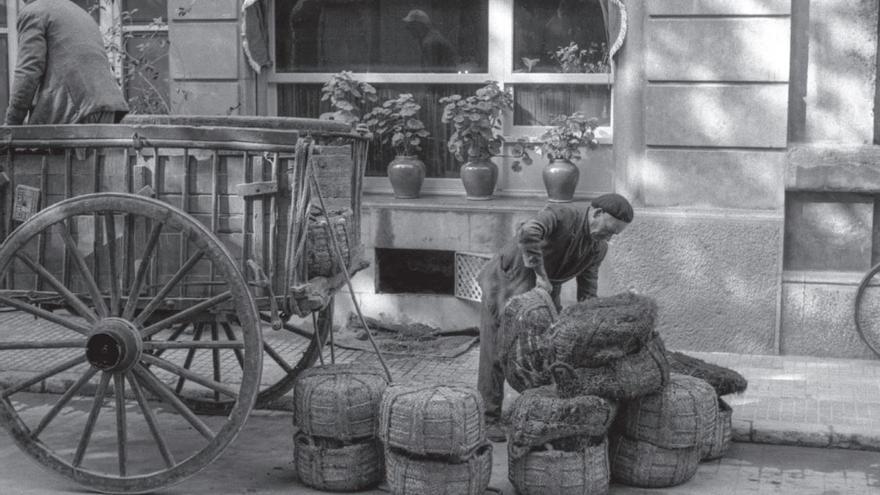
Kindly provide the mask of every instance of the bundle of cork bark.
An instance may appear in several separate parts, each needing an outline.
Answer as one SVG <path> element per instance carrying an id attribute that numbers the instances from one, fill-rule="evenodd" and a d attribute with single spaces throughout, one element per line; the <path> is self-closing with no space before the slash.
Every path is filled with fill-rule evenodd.
<path id="1" fill-rule="evenodd" d="M 523 394 L 514 402 L 509 415 L 509 477 L 519 493 L 607 493 L 609 478 L 637 486 L 672 486 L 691 478 L 700 460 L 721 457 L 730 439 L 730 409 L 704 380 L 670 374 L 670 361 L 662 339 L 655 333 L 656 304 L 650 298 L 630 293 L 595 299 L 567 307 L 558 314 L 539 288 L 511 299 L 502 316 L 503 331 L 513 333 L 505 338 L 505 373 L 509 382 L 513 377 Z M 733 371 L 720 380 L 728 386 L 737 383 Z M 688 362 L 694 375 L 708 368 Z M 688 439 L 667 439 L 673 433 Z M 709 370 L 712 377 L 721 376 L 717 370 Z M 556 386 L 543 386 L 552 381 Z M 620 417 L 614 422 L 619 407 Z"/>
<path id="2" fill-rule="evenodd" d="M 483 495 L 491 478 L 492 458 L 492 447 L 486 438 L 483 403 L 478 393 L 470 387 L 415 384 L 395 384 L 388 387 L 383 394 L 380 410 L 379 436 L 385 448 L 387 479 L 391 493 L 398 495 Z"/>
<path id="3" fill-rule="evenodd" d="M 387 383 L 386 375 L 380 370 L 365 366 L 349 364 L 334 364 L 307 369 L 300 374 L 294 386 L 294 424 L 298 431 L 294 434 L 294 462 L 300 479 L 305 485 L 325 491 L 356 491 L 374 486 L 382 481 L 384 472 L 383 450 L 377 436 L 379 404 Z"/>

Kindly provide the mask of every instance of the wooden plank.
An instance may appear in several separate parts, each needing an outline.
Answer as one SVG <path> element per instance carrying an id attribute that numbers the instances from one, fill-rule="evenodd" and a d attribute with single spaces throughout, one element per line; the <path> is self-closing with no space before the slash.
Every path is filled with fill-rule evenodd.
<path id="1" fill-rule="evenodd" d="M 649 80 L 692 81 L 762 81 L 785 82 L 789 77 L 790 21 L 786 18 L 769 18 L 763 19 L 741 18 L 728 19 L 706 18 L 667 19 L 653 19 L 648 22 L 647 37 L 646 73 Z M 667 40 L 676 40 L 672 44 Z"/>

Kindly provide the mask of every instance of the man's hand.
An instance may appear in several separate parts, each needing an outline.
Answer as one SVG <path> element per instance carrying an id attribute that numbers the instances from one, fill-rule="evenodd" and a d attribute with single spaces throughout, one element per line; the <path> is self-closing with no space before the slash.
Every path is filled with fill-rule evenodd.
<path id="1" fill-rule="evenodd" d="M 548 294 L 552 294 L 552 285 L 546 272 L 543 263 L 541 263 L 534 267 L 534 269 L 536 276 L 536 286 L 545 290 Z"/>

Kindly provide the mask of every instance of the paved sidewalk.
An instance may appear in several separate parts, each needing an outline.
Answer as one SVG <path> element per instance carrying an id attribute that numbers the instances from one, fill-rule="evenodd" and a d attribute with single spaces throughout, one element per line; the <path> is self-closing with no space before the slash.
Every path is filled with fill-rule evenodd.
<path id="1" fill-rule="evenodd" d="M 691 353 L 696 357 L 737 370 L 750 381 L 746 393 L 725 397 L 733 408 L 734 440 L 775 444 L 858 449 L 880 451 L 880 360 L 852 360 L 787 356 L 765 356 L 716 353 Z M 459 382 L 476 385 L 478 351 L 476 347 L 454 359 L 432 359 L 419 356 L 385 356 L 395 381 L 419 381 L 431 383 Z M 35 351 L 0 351 L 0 384 L 16 383 L 39 370 L 46 370 L 52 363 L 68 359 L 78 351 L 67 349 L 50 349 Z M 0 341 L 57 340 L 71 337 L 64 329 L 21 313 L 0 313 Z M 307 343 L 305 339 L 292 334 L 264 329 L 264 339 L 289 364 L 296 363 Z M 82 372 L 75 368 L 69 373 L 61 373 L 34 386 L 30 390 L 62 393 Z M 369 352 L 336 348 L 334 353 L 337 362 L 379 363 L 376 356 Z M 233 353 L 225 350 L 221 362 L 223 381 L 233 381 L 238 365 Z M 268 356 L 264 361 L 263 383 L 268 385 L 279 379 L 285 371 Z M 212 363 L 210 351 L 202 351 L 193 361 L 191 370 L 211 377 Z M 170 360 L 176 356 L 182 363 L 186 351 L 170 351 L 163 356 Z M 324 349 L 324 357 L 328 363 L 331 355 L 330 349 Z M 281 409 L 290 408 L 288 399 L 280 404 Z M 507 403 L 516 393 L 508 388 Z"/>

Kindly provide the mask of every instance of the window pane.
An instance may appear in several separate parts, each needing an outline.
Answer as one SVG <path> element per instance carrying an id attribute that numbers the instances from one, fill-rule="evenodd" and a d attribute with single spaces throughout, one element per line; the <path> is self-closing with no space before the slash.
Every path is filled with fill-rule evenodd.
<path id="1" fill-rule="evenodd" d="M 609 125 L 610 119 L 611 87 L 604 85 L 584 85 L 518 84 L 514 86 L 514 125 L 547 125 L 554 115 L 582 112 L 589 117 L 599 118 L 600 125 Z"/>
<path id="2" fill-rule="evenodd" d="M 599 0 L 516 0 L 514 10 L 514 42 L 513 65 L 516 72 L 610 72 L 606 59 L 607 47 L 604 17 Z"/>
<path id="3" fill-rule="evenodd" d="M 73 0 L 73 2 L 91 14 L 94 19 L 95 19 L 96 23 L 100 22 L 100 0 Z"/>
<path id="4" fill-rule="evenodd" d="M 5 115 L 7 109 L 9 98 L 9 81 L 8 76 L 9 72 L 8 49 L 7 35 L 0 35 L 0 76 L 0 102 L 0 115 Z"/>
<path id="5" fill-rule="evenodd" d="M 6 12 L 7 4 L 7 0 L 0 0 L 0 27 L 4 27 L 8 26 L 7 15 L 7 10 Z"/>
<path id="6" fill-rule="evenodd" d="M 358 72 L 487 72 L 488 32 L 488 0 L 366 0 L 355 2 L 347 0 L 276 1 L 276 55 L 278 72 L 337 72 L 343 70 Z"/>
<path id="7" fill-rule="evenodd" d="M 168 48 L 168 38 L 165 32 L 136 33 L 127 38 L 125 44 L 126 55 L 125 64 L 125 89 L 131 112 L 136 113 L 159 113 L 164 114 L 170 112 L 170 104 Z"/>
<path id="8" fill-rule="evenodd" d="M 141 23 L 149 23 L 158 17 L 167 21 L 167 0 L 123 0 L 121 8 L 123 12 L 129 12 L 131 15 L 131 21 Z"/>
<path id="9" fill-rule="evenodd" d="M 425 163 L 428 177 L 451 178 L 458 177 L 459 164 L 448 151 L 446 145 L 450 131 L 441 121 L 443 106 L 438 103 L 439 99 L 454 94 L 470 95 L 482 85 L 455 85 L 396 84 L 392 85 L 375 85 L 381 101 L 398 96 L 401 93 L 411 93 L 422 108 L 418 116 L 432 135 L 423 141 L 420 157 Z M 321 84 L 280 84 L 278 88 L 278 115 L 285 116 L 318 118 L 322 113 L 330 111 L 329 103 L 320 101 L 320 92 Z M 385 176 L 387 166 L 394 156 L 394 151 L 388 146 L 373 145 L 367 171 L 368 176 Z"/>

